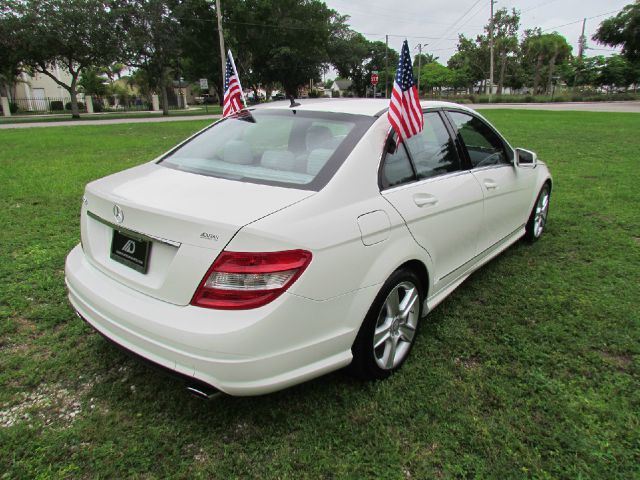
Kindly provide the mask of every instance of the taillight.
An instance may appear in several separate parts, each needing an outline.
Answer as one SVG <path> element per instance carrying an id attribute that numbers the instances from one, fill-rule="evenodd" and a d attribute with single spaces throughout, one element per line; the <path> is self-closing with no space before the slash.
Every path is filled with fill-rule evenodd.
<path id="1" fill-rule="evenodd" d="M 312 258 L 312 253 L 304 250 L 292 250 L 288 251 L 258 253 L 252 252 L 222 252 L 215 261 L 201 282 L 191 302 L 195 306 L 217 309 L 250 309 L 260 307 L 274 300 L 289 288 L 303 272 L 309 264 Z"/>

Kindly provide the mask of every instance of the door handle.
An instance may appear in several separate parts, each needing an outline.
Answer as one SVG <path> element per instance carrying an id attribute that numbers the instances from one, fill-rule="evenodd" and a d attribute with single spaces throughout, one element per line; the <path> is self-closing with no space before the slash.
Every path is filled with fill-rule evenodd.
<path id="1" fill-rule="evenodd" d="M 422 193 L 418 193 L 413 196 L 414 203 L 419 207 L 432 206 L 438 204 L 438 199 L 431 195 Z"/>
<path id="2" fill-rule="evenodd" d="M 487 190 L 493 190 L 498 188 L 498 184 L 492 181 L 486 180 L 485 179 L 484 184 Z"/>

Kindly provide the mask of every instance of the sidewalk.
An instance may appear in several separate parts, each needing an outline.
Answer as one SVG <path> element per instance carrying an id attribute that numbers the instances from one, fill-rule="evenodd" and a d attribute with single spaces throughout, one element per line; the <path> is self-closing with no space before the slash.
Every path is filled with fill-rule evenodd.
<path id="1" fill-rule="evenodd" d="M 215 121 L 223 116 L 217 114 L 215 115 L 201 115 L 160 117 L 130 118 L 91 120 L 80 120 L 52 122 L 42 122 L 12 123 L 0 124 L 0 129 L 15 129 L 26 128 L 49 127 L 62 127 L 75 126 L 98 125 L 123 124 L 132 123 L 156 123 L 182 121 L 196 121 L 200 120 Z"/>
<path id="2" fill-rule="evenodd" d="M 568 102 L 546 103 L 514 103 L 468 104 L 467 106 L 476 110 L 489 109 L 512 109 L 535 110 L 560 111 L 578 111 L 601 112 L 625 112 L 640 113 L 640 101 L 621 101 L 617 102 Z"/>

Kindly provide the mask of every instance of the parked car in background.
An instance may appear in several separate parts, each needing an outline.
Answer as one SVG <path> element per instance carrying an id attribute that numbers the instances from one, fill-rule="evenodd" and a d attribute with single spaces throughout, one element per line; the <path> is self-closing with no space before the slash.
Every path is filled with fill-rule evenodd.
<path id="1" fill-rule="evenodd" d="M 481 115 L 460 105 L 440 102 L 423 102 L 425 131 L 398 145 L 387 118 L 388 100 L 316 100 L 291 108 L 283 102 L 239 113 L 209 126 L 153 161 L 87 184 L 81 210 L 81 243 L 70 252 L 65 267 L 70 301 L 77 313 L 99 332 L 130 351 L 196 381 L 237 396 L 272 392 L 346 366 L 358 377 L 380 380 L 397 371 L 408 358 L 422 319 L 475 270 L 523 237 L 533 241 L 541 236 L 546 224 L 552 184 L 548 167 L 530 151 L 514 148 Z"/>

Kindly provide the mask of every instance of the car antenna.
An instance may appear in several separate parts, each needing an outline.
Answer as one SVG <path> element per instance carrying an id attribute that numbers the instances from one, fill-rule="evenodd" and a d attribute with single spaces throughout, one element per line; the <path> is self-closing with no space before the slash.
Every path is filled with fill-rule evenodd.
<path id="1" fill-rule="evenodd" d="M 290 106 L 290 108 L 293 108 L 301 105 L 300 103 L 296 102 L 295 103 L 295 99 L 293 95 L 291 95 L 288 97 L 291 103 Z"/>

